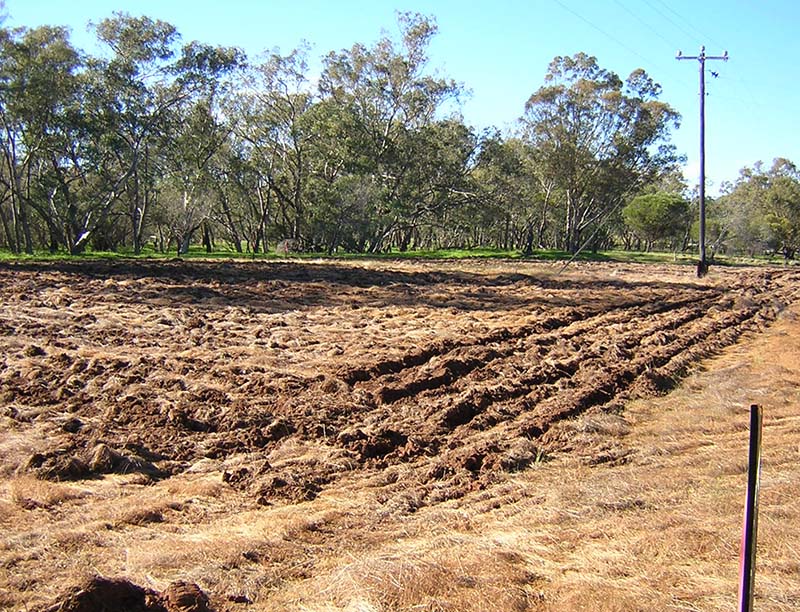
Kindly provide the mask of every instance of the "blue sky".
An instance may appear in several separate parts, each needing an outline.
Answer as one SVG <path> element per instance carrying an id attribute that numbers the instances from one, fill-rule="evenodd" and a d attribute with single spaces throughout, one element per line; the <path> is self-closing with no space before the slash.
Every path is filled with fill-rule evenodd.
<path id="1" fill-rule="evenodd" d="M 625 77 L 634 69 L 642 67 L 663 87 L 662 99 L 682 113 L 683 122 L 672 141 L 687 158 L 685 174 L 696 183 L 699 164 L 699 74 L 697 61 L 676 61 L 678 48 L 686 55 L 697 55 L 702 44 L 710 56 L 729 51 L 729 62 L 707 62 L 706 135 L 706 169 L 709 193 L 715 194 L 723 181 L 735 180 L 741 167 L 763 160 L 768 165 L 774 157 L 786 157 L 800 165 L 800 139 L 797 115 L 800 104 L 797 62 L 800 55 L 800 4 L 793 0 L 704 0 L 494 0 L 365 1 L 347 0 L 229 0 L 225 2 L 201 0 L 146 0 L 125 2 L 109 0 L 6 0 L 7 26 L 66 25 L 72 28 L 74 44 L 91 51 L 92 39 L 85 26 L 118 10 L 165 20 L 176 26 L 185 39 L 242 47 L 251 57 L 276 46 L 286 53 L 304 40 L 312 43 L 312 58 L 356 43 L 372 44 L 383 32 L 396 33 L 395 10 L 418 11 L 435 18 L 440 29 L 430 48 L 430 68 L 465 85 L 471 92 L 461 107 L 466 122 L 479 129 L 491 126 L 509 130 L 522 113 L 525 101 L 541 84 L 552 57 L 584 51 L 597 57 L 600 65 Z M 716 79 L 707 73 L 712 70 L 720 74 Z"/>

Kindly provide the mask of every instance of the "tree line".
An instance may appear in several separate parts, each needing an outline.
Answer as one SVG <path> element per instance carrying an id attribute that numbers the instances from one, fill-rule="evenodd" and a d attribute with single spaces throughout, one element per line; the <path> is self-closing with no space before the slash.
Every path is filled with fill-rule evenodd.
<path id="1" fill-rule="evenodd" d="M 79 254 L 88 249 L 141 252 L 146 248 L 184 253 L 195 242 L 211 250 L 221 242 L 239 252 L 258 253 L 274 247 L 327 253 L 419 249 L 490 247 L 521 250 L 626 247 L 688 249 L 693 241 L 693 204 L 678 170 L 682 160 L 669 140 L 681 117 L 661 96 L 661 88 L 640 68 L 623 80 L 587 54 L 553 58 L 542 85 L 520 104 L 521 117 L 513 134 L 469 128 L 456 110 L 464 86 L 428 70 L 428 47 L 438 28 L 432 18 L 413 13 L 398 13 L 396 34 L 323 56 L 319 75 L 311 75 L 307 46 L 254 61 L 237 48 L 182 41 L 173 24 L 120 13 L 91 26 L 103 50 L 94 56 L 73 46 L 66 27 L 0 29 L 0 247 L 19 253 L 43 249 Z M 793 257 L 797 247 L 798 173 L 790 161 L 782 160 L 767 172 L 760 165 L 746 171 L 711 208 L 719 213 L 713 226 L 717 250 L 779 249 Z"/>

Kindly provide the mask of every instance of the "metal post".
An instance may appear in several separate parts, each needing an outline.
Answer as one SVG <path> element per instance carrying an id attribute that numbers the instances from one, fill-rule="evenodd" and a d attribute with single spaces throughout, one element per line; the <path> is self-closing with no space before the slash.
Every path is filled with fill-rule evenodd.
<path id="1" fill-rule="evenodd" d="M 708 273 L 708 265 L 706 256 L 705 189 L 705 63 L 706 59 L 728 61 L 728 55 L 726 50 L 722 56 L 706 56 L 703 45 L 698 56 L 683 56 L 681 51 L 677 52 L 676 60 L 695 59 L 699 61 L 700 84 L 700 168 L 699 191 L 700 203 L 699 218 L 699 250 L 700 260 L 697 270 L 697 276 L 701 278 Z"/>
<path id="2" fill-rule="evenodd" d="M 741 553 L 740 573 L 739 612 L 752 612 L 754 591 L 758 514 L 758 498 L 760 467 L 762 421 L 762 411 L 760 405 L 752 405 L 750 417 L 750 439 L 748 473 L 748 482 L 745 506 Z"/>

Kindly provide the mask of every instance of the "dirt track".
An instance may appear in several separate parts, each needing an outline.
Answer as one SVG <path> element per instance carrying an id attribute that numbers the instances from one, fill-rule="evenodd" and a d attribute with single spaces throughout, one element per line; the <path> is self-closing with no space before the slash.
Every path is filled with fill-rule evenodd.
<path id="1" fill-rule="evenodd" d="M 663 392 L 695 362 L 770 322 L 786 302 L 797 297 L 800 276 L 795 270 L 715 270 L 711 281 L 697 282 L 686 267 L 584 265 L 558 277 L 550 267 L 516 262 L 347 264 L 341 263 L 102 263 L 10 264 L 0 266 L 0 342 L 2 346 L 0 468 L 5 473 L 29 471 L 49 480 L 85 479 L 101 473 L 138 471 L 155 480 L 210 462 L 226 482 L 268 505 L 310 499 L 339 479 L 364 478 L 384 490 L 387 512 L 401 512 L 460 496 L 570 446 L 552 424 L 590 410 L 616 411 L 630 397 Z M 592 461 L 626 461 L 611 448 L 592 449 Z"/>

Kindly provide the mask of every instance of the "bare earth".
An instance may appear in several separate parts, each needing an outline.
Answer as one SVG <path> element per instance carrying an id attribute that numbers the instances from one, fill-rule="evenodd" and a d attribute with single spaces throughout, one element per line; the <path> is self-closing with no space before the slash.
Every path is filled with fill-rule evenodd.
<path id="1" fill-rule="evenodd" d="M 746 477 L 747 407 L 755 401 L 767 408 L 757 602 L 759 611 L 800 608 L 800 417 L 800 273 L 795 269 L 716 269 L 700 282 L 688 267 L 582 264 L 559 275 L 551 265 L 483 260 L 478 262 L 145 262 L 0 264 L 0 609 L 87 611 L 110 605 L 129 610 L 427 610 L 729 610 L 735 607 L 740 523 Z"/>

